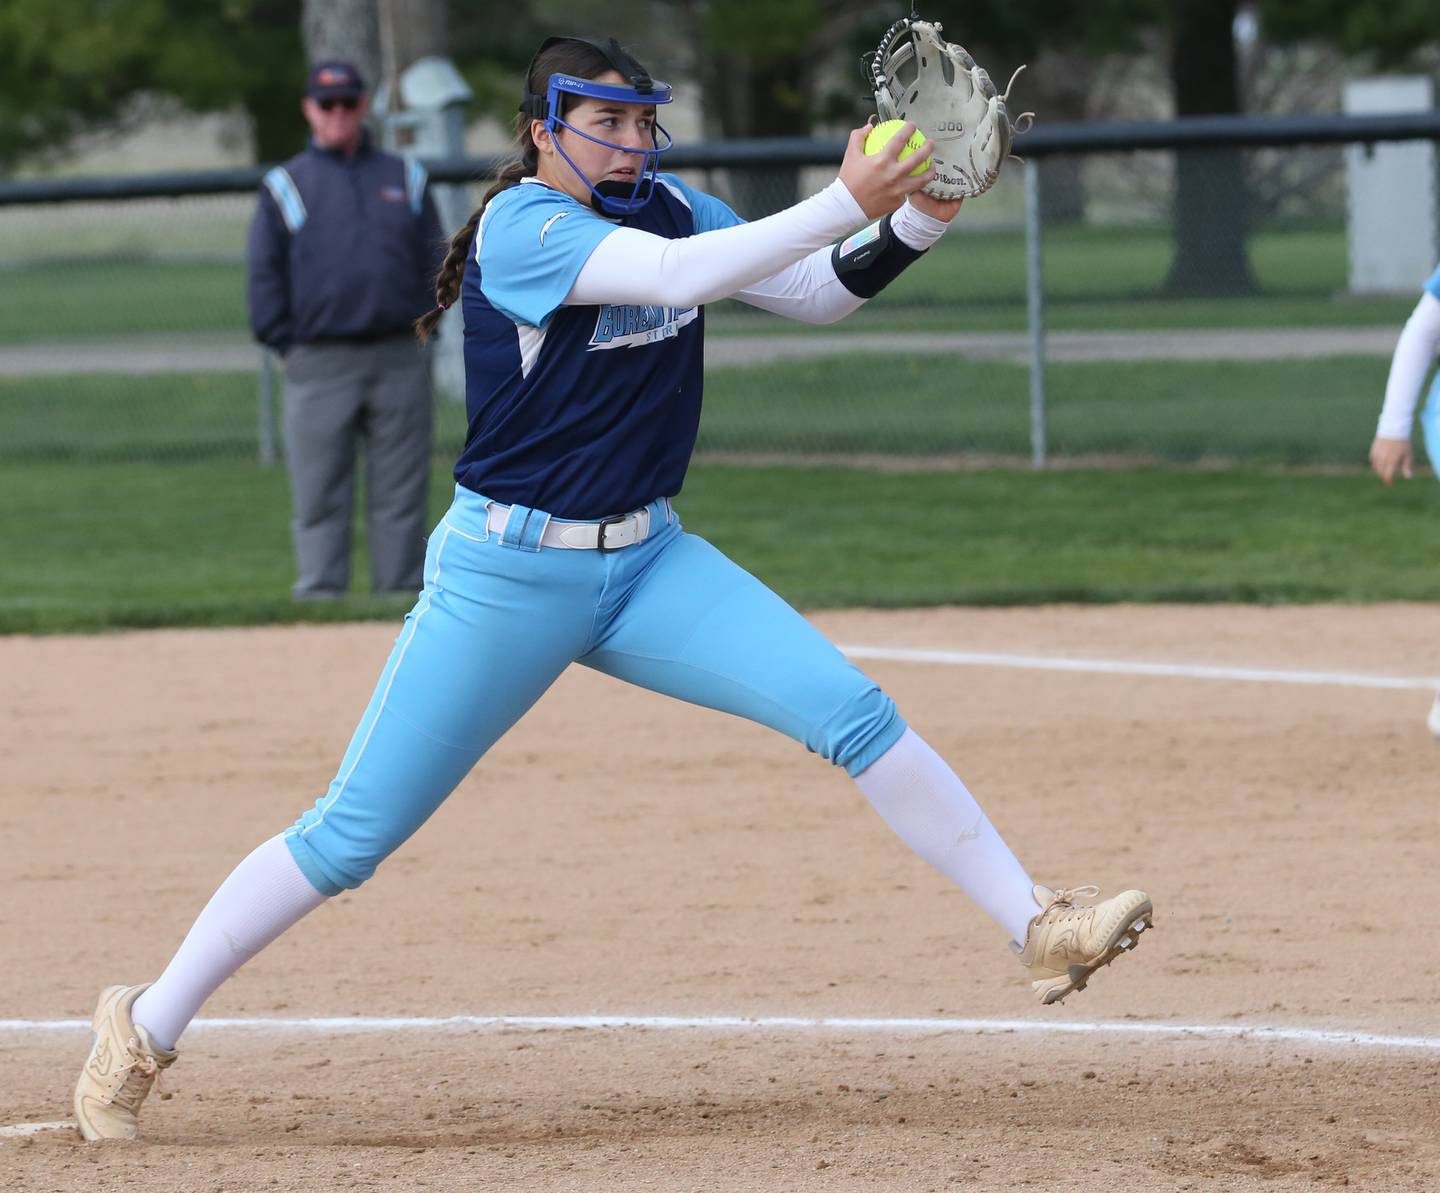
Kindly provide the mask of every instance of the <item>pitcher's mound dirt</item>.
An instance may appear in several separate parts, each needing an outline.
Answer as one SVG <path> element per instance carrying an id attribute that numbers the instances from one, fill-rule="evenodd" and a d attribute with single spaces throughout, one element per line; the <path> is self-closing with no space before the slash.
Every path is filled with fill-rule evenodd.
<path id="1" fill-rule="evenodd" d="M 1427 935 L 1439 839 L 1440 747 L 1424 730 L 1425 690 L 865 661 L 915 727 L 954 764 L 1039 881 L 1146 887 L 1156 902 L 1156 931 L 1065 1005 L 1039 1009 L 995 927 L 893 838 L 846 777 L 769 731 L 573 669 L 365 889 L 335 899 L 252 962 L 206 1006 L 206 1017 L 523 1015 L 848 1016 L 1280 1026 L 1437 1038 L 1439 961 Z M 598 1190 L 911 1189 L 1433 1189 L 1440 1185 L 1440 1056 L 1432 1049 L 1153 1036 L 785 1030 L 306 1031 L 196 1029 L 144 1112 L 145 1142 L 83 1146 L 68 1131 L 0 1138 L 2 1184 L 20 1190 L 345 1188 Z M 252 845 L 280 830 L 324 790 L 397 630 L 372 625 L 0 640 L 0 891 L 0 1013 L 13 1020 L 84 1019 L 101 985 L 156 976 L 212 890 Z M 1415 677 L 1440 673 L 1440 610 L 1391 608 L 1075 608 L 836 613 L 814 618 L 837 643 Z M 65 1118 L 86 1032 L 1 1029 L 0 1126 Z"/>

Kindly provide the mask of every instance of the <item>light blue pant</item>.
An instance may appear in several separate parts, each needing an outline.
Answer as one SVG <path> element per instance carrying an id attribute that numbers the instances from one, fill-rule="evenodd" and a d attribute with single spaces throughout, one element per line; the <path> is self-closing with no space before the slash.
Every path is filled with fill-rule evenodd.
<path id="1" fill-rule="evenodd" d="M 455 501 L 429 539 L 423 591 L 405 623 L 328 792 L 287 831 L 286 840 L 301 870 L 323 894 L 358 886 L 431 815 L 486 751 L 529 709 L 572 661 L 689 702 L 736 714 L 775 728 L 856 776 L 890 748 L 906 729 L 891 700 L 788 604 L 705 541 L 684 531 L 665 500 L 651 505 L 651 534 L 644 543 L 608 552 L 544 548 L 533 545 L 544 516 L 531 517 L 523 539 L 511 532 L 524 518 L 514 516 L 503 533 L 487 531 L 487 499 L 458 487 Z"/>

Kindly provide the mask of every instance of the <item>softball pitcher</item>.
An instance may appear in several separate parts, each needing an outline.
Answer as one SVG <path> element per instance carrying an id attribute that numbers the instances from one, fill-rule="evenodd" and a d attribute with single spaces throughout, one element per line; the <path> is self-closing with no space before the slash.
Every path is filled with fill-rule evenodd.
<path id="1" fill-rule="evenodd" d="M 1440 351 L 1440 266 L 1424 284 L 1420 299 L 1403 328 L 1392 357 L 1382 409 L 1369 457 L 1373 470 L 1388 487 L 1398 477 L 1413 478 L 1413 451 L 1411 439 L 1420 393 Z M 1436 474 L 1440 478 L 1440 374 L 1436 375 L 1419 418 L 1427 456 Z M 1427 719 L 1427 727 L 1436 738 L 1440 738 L 1440 692 L 1437 692 Z"/>
<path id="2" fill-rule="evenodd" d="M 257 847 L 220 886 L 157 981 L 105 989 L 94 1014 L 95 1042 L 74 1091 L 75 1114 L 85 1139 L 135 1137 L 141 1104 L 200 1005 L 247 960 L 330 896 L 358 886 L 429 817 L 488 749 L 572 663 L 771 726 L 846 771 L 905 843 L 958 884 L 1005 933 L 1043 1003 L 1061 1000 L 1134 943 L 1151 920 L 1151 900 L 1134 889 L 1093 906 L 1032 881 L 960 780 L 900 716 L 892 700 L 781 599 L 682 524 L 670 499 L 680 491 L 700 419 L 704 305 L 728 295 L 796 319 L 827 323 L 849 314 L 925 253 L 961 206 L 920 193 L 932 175 L 898 159 L 909 125 L 878 155 L 863 153 L 864 128 L 853 131 L 836 181 L 794 207 L 747 225 L 722 202 L 657 169 L 669 139 L 655 117 L 672 93 L 616 43 L 549 38 L 531 62 L 517 131 L 520 155 L 453 240 L 422 335 L 456 299 L 463 308 L 469 425 L 453 502 L 429 539 L 424 584 L 328 790 L 293 826 Z"/>

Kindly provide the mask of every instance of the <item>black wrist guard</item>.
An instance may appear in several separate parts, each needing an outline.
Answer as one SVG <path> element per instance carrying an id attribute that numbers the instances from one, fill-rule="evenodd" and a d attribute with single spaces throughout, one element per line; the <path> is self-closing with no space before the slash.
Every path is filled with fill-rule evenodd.
<path id="1" fill-rule="evenodd" d="M 832 255 L 832 264 L 839 280 L 850 292 L 867 300 L 877 294 L 911 264 L 923 255 L 923 251 L 913 249 L 901 242 L 891 231 L 891 215 L 886 216 L 835 245 Z"/>

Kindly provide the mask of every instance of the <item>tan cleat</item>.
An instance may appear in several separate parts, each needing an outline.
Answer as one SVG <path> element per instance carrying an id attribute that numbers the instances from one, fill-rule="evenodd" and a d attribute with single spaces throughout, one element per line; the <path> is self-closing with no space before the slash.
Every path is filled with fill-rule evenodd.
<path id="1" fill-rule="evenodd" d="M 1099 887 L 1090 886 L 1058 891 L 1036 884 L 1033 895 L 1042 910 L 1030 921 L 1023 946 L 1011 943 L 1022 963 L 1027 967 L 1032 986 L 1045 1006 L 1060 1001 L 1073 991 L 1084 989 L 1093 972 L 1135 946 L 1141 933 L 1152 924 L 1153 911 L 1150 898 L 1143 891 L 1129 890 L 1094 905 L 1075 905 L 1074 898 L 1098 896 Z"/>
<path id="2" fill-rule="evenodd" d="M 145 1029 L 133 1023 L 130 1009 L 148 984 L 133 986 L 111 986 L 101 993 L 91 1024 L 96 1037 L 74 1091 L 74 1109 L 79 1131 L 85 1140 L 134 1139 L 138 1136 L 138 1111 L 162 1070 L 174 1063 L 177 1053 L 156 1048 Z"/>

